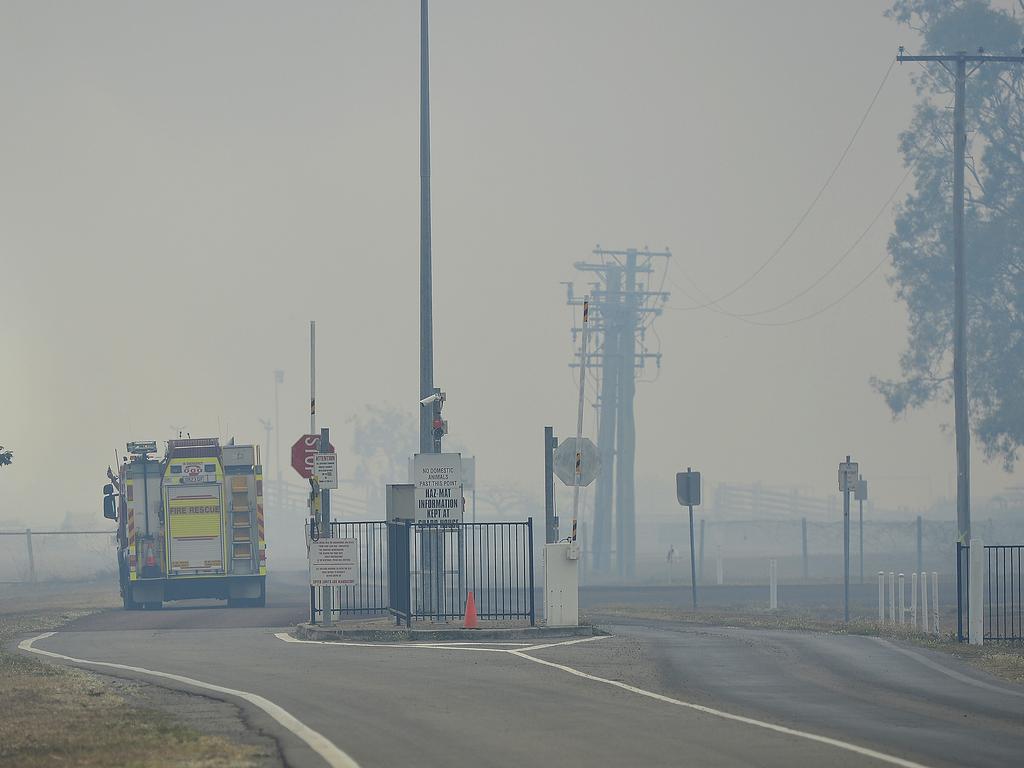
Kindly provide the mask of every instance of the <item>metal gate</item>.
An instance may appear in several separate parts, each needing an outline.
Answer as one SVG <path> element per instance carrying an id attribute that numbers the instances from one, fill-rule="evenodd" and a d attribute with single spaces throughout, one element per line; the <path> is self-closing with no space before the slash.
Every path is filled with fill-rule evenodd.
<path id="1" fill-rule="evenodd" d="M 463 617 L 469 592 L 473 592 L 479 618 L 487 620 L 526 619 L 535 624 L 535 594 L 533 517 L 524 522 L 470 523 L 447 525 L 408 522 L 404 523 L 332 521 L 332 538 L 357 538 L 360 557 L 359 582 L 351 587 L 332 587 L 331 619 L 389 613 L 408 626 L 415 620 L 445 621 Z M 310 587 L 310 617 L 313 624 L 322 620 L 321 589 Z"/>
<path id="2" fill-rule="evenodd" d="M 409 627 L 414 620 L 444 621 L 464 617 L 468 593 L 473 592 L 478 618 L 493 620 L 529 619 L 531 626 L 536 623 L 533 536 L 533 521 L 530 517 L 526 522 L 496 523 L 468 523 L 445 525 L 406 522 L 389 524 L 389 543 L 392 547 L 391 614 Z"/>
<path id="3" fill-rule="evenodd" d="M 352 586 L 331 588 L 331 619 L 363 615 L 384 614 L 388 612 L 389 553 L 386 523 L 382 521 L 362 522 L 331 521 L 331 538 L 350 538 L 358 540 L 359 562 L 359 574 L 358 583 Z M 322 589 L 310 587 L 310 604 L 311 624 L 323 620 L 321 603 Z"/>
<path id="4" fill-rule="evenodd" d="M 983 623 L 983 641 L 1024 641 L 1024 562 L 1024 545 L 985 545 L 985 573 Z M 969 640 L 968 604 L 969 584 L 969 546 L 957 543 L 957 568 L 958 638 L 961 642 Z"/>

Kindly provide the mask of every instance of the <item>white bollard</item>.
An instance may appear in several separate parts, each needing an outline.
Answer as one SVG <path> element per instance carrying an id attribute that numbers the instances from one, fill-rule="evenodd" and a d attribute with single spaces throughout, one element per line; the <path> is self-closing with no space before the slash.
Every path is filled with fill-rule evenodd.
<path id="1" fill-rule="evenodd" d="M 910 609 L 911 613 L 911 624 L 916 631 L 917 628 L 917 620 L 918 614 L 917 607 L 918 573 L 912 573 L 911 582 L 911 605 Z"/>
<path id="2" fill-rule="evenodd" d="M 885 591 L 884 587 L 885 579 L 883 571 L 878 571 L 878 604 L 879 624 L 885 624 L 885 602 L 884 597 Z"/>
<path id="3" fill-rule="evenodd" d="M 933 613 L 932 629 L 935 635 L 939 635 L 939 589 L 938 576 L 937 572 L 932 572 L 932 597 Z"/>
<path id="4" fill-rule="evenodd" d="M 770 600 L 770 610 L 776 610 L 778 606 L 777 599 L 777 562 L 774 558 L 769 561 Z"/>
<path id="5" fill-rule="evenodd" d="M 899 605 L 898 620 L 898 624 L 902 625 L 905 620 L 905 577 L 903 573 L 898 573 L 898 589 L 899 593 L 898 600 Z"/>
<path id="6" fill-rule="evenodd" d="M 895 591 L 895 572 L 889 572 L 889 623 L 894 626 L 896 622 L 895 612 L 896 614 Z"/>
<path id="7" fill-rule="evenodd" d="M 716 581 L 718 585 L 723 585 L 724 581 L 723 574 L 723 565 L 722 558 L 721 547 L 717 547 L 717 554 Z"/>
<path id="8" fill-rule="evenodd" d="M 922 572 L 920 576 L 921 592 L 921 611 L 922 617 L 921 630 L 925 633 L 929 632 L 928 592 L 928 585 L 927 572 Z"/>
<path id="9" fill-rule="evenodd" d="M 979 538 L 972 538 L 970 542 L 969 557 L 969 577 L 968 614 L 969 638 L 970 644 L 982 645 L 984 638 L 984 587 L 986 556 L 983 540 Z"/>

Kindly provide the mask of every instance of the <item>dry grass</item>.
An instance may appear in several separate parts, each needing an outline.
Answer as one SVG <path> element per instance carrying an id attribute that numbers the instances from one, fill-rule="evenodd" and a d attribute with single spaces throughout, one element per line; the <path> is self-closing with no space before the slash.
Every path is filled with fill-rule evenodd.
<path id="1" fill-rule="evenodd" d="M 227 768 L 231 766 L 256 766 L 266 754 L 256 746 L 235 743 L 220 736 L 208 735 L 181 725 L 157 710 L 135 707 L 108 679 L 80 669 L 53 665 L 11 650 L 16 636 L 55 629 L 75 617 L 90 613 L 109 602 L 109 594 L 97 590 L 93 600 L 80 589 L 75 610 L 59 610 L 60 598 L 42 596 L 34 609 L 26 611 L 5 600 L 0 607 L 0 766 L 36 767 L 66 765 L 102 768 L 124 766 L 143 768 L 178 766 L 185 768 Z"/>
<path id="2" fill-rule="evenodd" d="M 797 630 L 882 637 L 941 651 L 1007 681 L 1024 684 L 1024 647 L 1011 645 L 991 644 L 979 647 L 956 642 L 955 634 L 947 633 L 936 635 L 925 634 L 906 626 L 891 626 L 861 619 L 852 621 L 848 624 L 822 619 L 812 614 L 793 611 L 757 612 L 719 612 L 697 613 L 659 607 L 608 606 L 602 608 L 595 614 L 602 618 L 616 618 L 647 619 L 691 623 L 695 625 L 732 626 L 768 629 Z"/>

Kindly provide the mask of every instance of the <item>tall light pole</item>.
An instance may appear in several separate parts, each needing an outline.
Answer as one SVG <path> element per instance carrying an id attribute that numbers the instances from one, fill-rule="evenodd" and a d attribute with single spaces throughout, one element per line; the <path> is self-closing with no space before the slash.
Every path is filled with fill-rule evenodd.
<path id="1" fill-rule="evenodd" d="M 283 490 L 281 468 L 280 435 L 281 427 L 279 404 L 279 385 L 283 383 L 284 379 L 284 371 L 280 369 L 274 370 L 274 379 L 275 383 L 274 392 L 274 402 L 275 412 L 274 416 L 275 442 L 275 481 L 277 493 L 277 502 L 280 512 L 284 507 Z"/>
<path id="2" fill-rule="evenodd" d="M 433 374 L 432 317 L 431 234 L 430 193 L 430 130 L 429 107 L 428 0 L 421 0 L 421 35 L 420 66 L 421 81 L 420 98 L 420 190 L 421 194 L 420 243 L 420 398 L 426 398 L 434 393 Z M 434 408 L 420 408 L 420 453 L 439 452 L 440 448 L 435 449 L 433 434 Z"/>

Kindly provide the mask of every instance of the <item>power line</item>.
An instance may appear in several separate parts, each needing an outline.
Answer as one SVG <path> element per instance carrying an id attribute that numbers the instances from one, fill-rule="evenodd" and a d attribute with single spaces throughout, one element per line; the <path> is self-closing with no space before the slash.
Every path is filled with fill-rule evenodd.
<path id="1" fill-rule="evenodd" d="M 728 291 L 707 302 L 706 306 L 716 305 L 725 299 L 733 295 L 754 280 L 780 254 L 809 216 L 829 186 L 846 158 L 873 108 L 896 63 L 895 59 L 890 64 L 875 91 L 866 109 L 860 119 L 852 135 L 831 171 L 809 204 L 781 242 L 771 253 L 763 263 L 747 277 Z"/>
<path id="2" fill-rule="evenodd" d="M 889 207 L 916 167 L 916 163 L 911 163 L 902 177 L 878 211 L 849 247 L 834 261 L 832 265 L 808 285 L 785 300 L 767 309 L 747 312 L 734 312 L 705 303 L 701 303 L 674 281 L 670 279 L 691 301 L 698 302 L 694 305 L 686 307 L 665 307 L 674 311 L 691 311 L 699 309 L 707 309 L 732 318 L 755 325 L 779 326 L 791 324 L 815 317 L 838 303 L 853 291 L 842 294 L 840 298 L 817 311 L 803 317 L 787 321 L 771 322 L 750 320 L 749 318 L 772 313 L 791 304 L 808 293 L 820 284 L 848 258 L 870 232 Z M 688 275 L 687 279 L 700 295 L 705 294 Z M 884 256 L 882 261 L 872 269 L 868 276 L 878 269 L 884 261 Z"/>
<path id="3" fill-rule="evenodd" d="M 805 287 L 785 300 L 769 308 L 760 310 L 742 313 L 728 313 L 731 317 L 743 318 L 770 314 L 791 304 L 804 296 L 820 284 L 831 274 L 851 255 L 867 236 L 887 210 L 914 170 L 914 166 L 911 164 L 886 200 L 868 224 L 859 234 L 848 248 L 833 262 L 831 266 Z"/>

